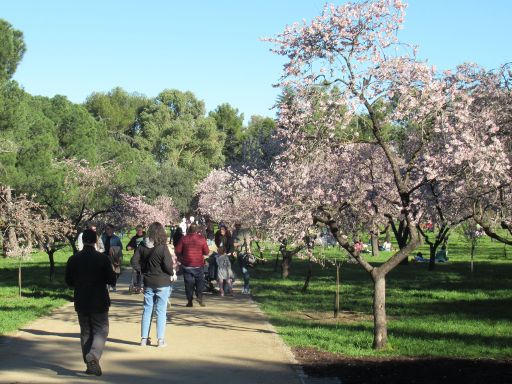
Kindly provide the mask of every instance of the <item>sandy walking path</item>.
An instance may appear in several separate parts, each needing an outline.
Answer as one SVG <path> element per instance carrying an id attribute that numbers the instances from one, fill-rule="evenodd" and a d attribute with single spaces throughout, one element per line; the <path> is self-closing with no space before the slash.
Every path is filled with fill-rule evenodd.
<path id="1" fill-rule="evenodd" d="M 232 297 L 206 296 L 206 307 L 185 308 L 183 281 L 177 282 L 172 297 L 172 305 L 169 314 L 166 338 L 169 344 L 167 348 L 139 347 L 142 295 L 129 295 L 127 286 L 130 271 L 125 271 L 118 285 L 118 293 L 111 293 L 112 305 L 110 312 L 110 334 L 101 363 L 104 374 L 100 377 L 85 375 L 80 351 L 78 322 L 72 305 L 68 305 L 26 326 L 14 336 L 3 338 L 0 347 L 0 383 L 117 383 L 128 384 L 173 383 L 208 384 L 253 383 L 301 383 L 300 379 L 293 367 L 293 358 L 257 306 L 247 297 L 237 293 Z M 154 323 L 150 335 L 156 340 Z"/>

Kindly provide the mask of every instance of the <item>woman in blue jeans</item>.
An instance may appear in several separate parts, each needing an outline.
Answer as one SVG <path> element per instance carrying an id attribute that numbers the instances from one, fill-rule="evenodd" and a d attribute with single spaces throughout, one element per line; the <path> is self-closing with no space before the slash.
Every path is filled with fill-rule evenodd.
<path id="1" fill-rule="evenodd" d="M 144 305 L 141 328 L 141 346 L 151 345 L 149 335 L 153 312 L 154 311 L 156 315 L 156 322 L 158 343 L 158 347 L 166 347 L 165 334 L 167 302 L 172 291 L 171 280 L 171 276 L 173 276 L 173 261 L 167 245 L 167 241 L 168 237 L 162 224 L 155 222 L 149 226 L 147 233 L 147 238 L 138 247 L 132 260 L 132 266 L 142 273 L 144 281 Z"/>

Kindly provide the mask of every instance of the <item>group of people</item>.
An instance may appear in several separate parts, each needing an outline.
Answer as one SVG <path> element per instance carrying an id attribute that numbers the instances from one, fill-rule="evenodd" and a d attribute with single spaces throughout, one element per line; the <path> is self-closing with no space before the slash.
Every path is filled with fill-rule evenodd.
<path id="1" fill-rule="evenodd" d="M 133 269 L 138 272 L 142 280 L 144 299 L 141 324 L 141 346 L 151 345 L 150 331 L 153 314 L 156 318 L 157 347 L 166 347 L 165 332 L 167 316 L 167 308 L 178 273 L 182 273 L 185 286 L 187 307 L 193 307 L 194 294 L 200 306 L 205 306 L 204 296 L 205 276 L 209 276 L 214 264 L 220 295 L 232 294 L 234 275 L 231 263 L 237 258 L 244 281 L 243 293 L 249 294 L 250 243 L 246 232 L 239 223 L 232 234 L 225 225 L 221 224 L 214 236 L 216 252 L 211 253 L 204 232 L 204 228 L 193 221 L 185 227 L 171 233 L 171 242 L 162 223 L 153 222 L 145 232 L 143 226 L 137 226 L 136 233 L 126 246 L 126 250 L 134 252 L 131 262 Z M 98 376 L 102 374 L 99 362 L 109 331 L 108 312 L 110 305 L 108 286 L 115 292 L 117 280 L 121 272 L 122 258 L 122 241 L 114 232 L 114 227 L 109 224 L 102 235 L 98 237 L 95 227 L 91 225 L 78 236 L 78 252 L 69 258 L 66 269 L 66 283 L 74 289 L 74 303 L 80 326 L 80 335 L 83 358 L 86 365 L 86 373 Z M 206 257 L 210 263 L 205 263 Z"/>

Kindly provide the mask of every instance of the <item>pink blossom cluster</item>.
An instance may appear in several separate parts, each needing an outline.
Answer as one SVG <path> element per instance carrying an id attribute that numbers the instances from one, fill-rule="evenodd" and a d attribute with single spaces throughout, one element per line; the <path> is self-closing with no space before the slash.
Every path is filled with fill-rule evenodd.
<path id="1" fill-rule="evenodd" d="M 133 228 L 138 225 L 142 225 L 146 228 L 153 222 L 159 222 L 164 225 L 171 223 L 177 223 L 179 220 L 179 213 L 172 202 L 172 198 L 165 196 L 160 196 L 152 203 L 148 203 L 144 196 L 132 196 L 121 192 L 118 203 L 107 216 L 105 219 L 110 221 L 116 226 L 120 228 Z"/>

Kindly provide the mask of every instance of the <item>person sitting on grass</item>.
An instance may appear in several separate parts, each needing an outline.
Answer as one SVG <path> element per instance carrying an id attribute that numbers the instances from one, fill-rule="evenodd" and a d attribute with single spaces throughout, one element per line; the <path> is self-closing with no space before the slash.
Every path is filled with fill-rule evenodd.
<path id="1" fill-rule="evenodd" d="M 232 270 L 231 263 L 229 257 L 226 253 L 226 249 L 223 247 L 219 247 L 217 251 L 216 263 L 218 267 L 217 274 L 217 279 L 221 296 L 224 296 L 226 294 L 232 293 L 232 288 L 234 275 Z"/>
<path id="2" fill-rule="evenodd" d="M 416 262 L 425 262 L 427 261 L 423 256 L 422 252 L 418 252 L 415 257 L 414 260 Z"/>
<path id="3" fill-rule="evenodd" d="M 446 245 L 443 245 L 440 250 L 436 252 L 435 259 L 436 262 L 446 262 L 449 260 L 447 256 L 447 252 Z"/>

